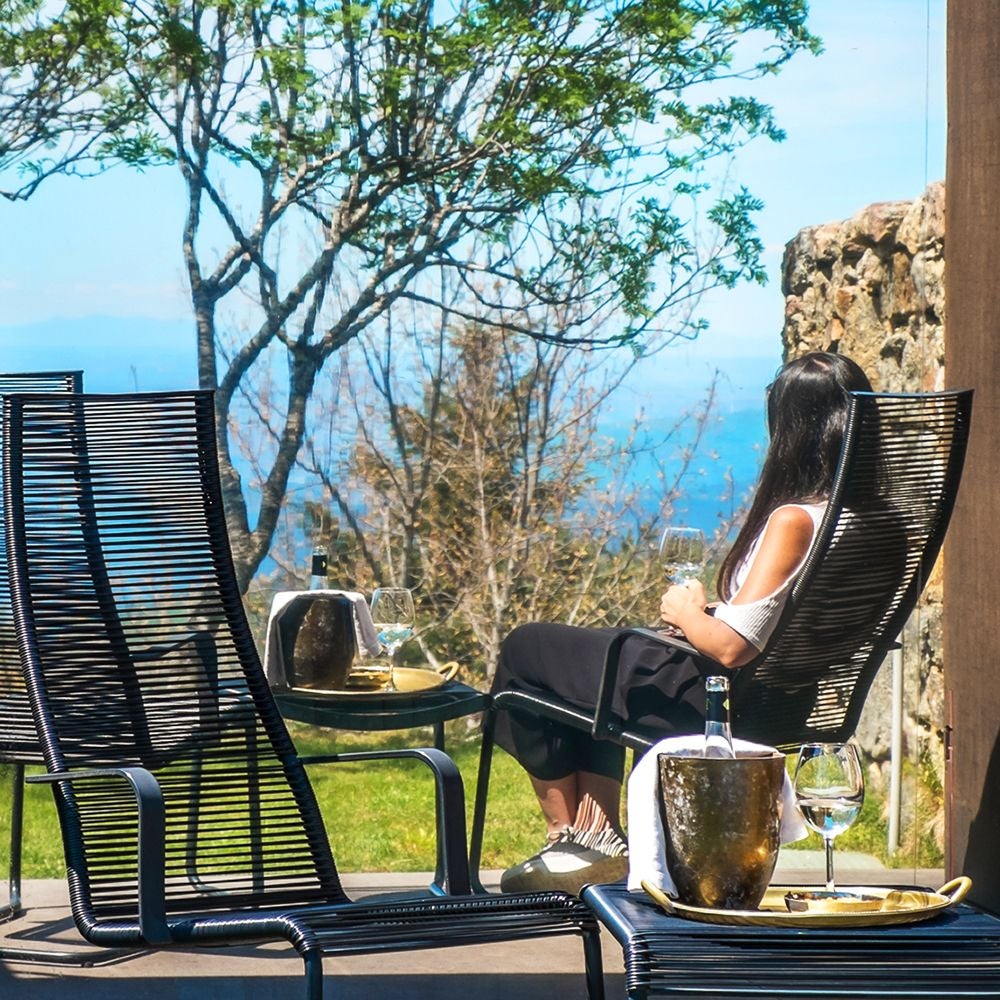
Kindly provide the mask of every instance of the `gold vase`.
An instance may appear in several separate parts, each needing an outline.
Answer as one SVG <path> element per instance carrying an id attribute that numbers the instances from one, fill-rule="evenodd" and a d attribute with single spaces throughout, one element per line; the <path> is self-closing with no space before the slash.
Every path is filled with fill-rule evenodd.
<path id="1" fill-rule="evenodd" d="M 678 901 L 693 906 L 730 909 L 754 909 L 760 902 L 772 876 L 780 843 L 781 799 L 785 768 L 785 757 L 777 752 L 765 755 L 738 755 L 735 760 L 666 754 L 659 754 L 660 804 L 665 834 L 667 867 L 676 884 Z"/>

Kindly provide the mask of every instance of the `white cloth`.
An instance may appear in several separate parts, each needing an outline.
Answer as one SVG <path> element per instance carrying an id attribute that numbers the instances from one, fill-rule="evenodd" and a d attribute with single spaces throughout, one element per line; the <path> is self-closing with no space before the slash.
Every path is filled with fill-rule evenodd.
<path id="1" fill-rule="evenodd" d="M 825 500 L 814 503 L 787 504 L 777 508 L 756 538 L 746 556 L 737 569 L 734 577 L 735 591 L 728 601 L 718 604 L 714 610 L 714 617 L 728 625 L 759 650 L 764 649 L 777 624 L 798 574 L 804 564 L 828 505 Z M 812 539 L 807 553 L 781 586 L 769 595 L 751 602 L 737 604 L 733 603 L 750 571 L 771 517 L 778 510 L 794 506 L 807 512 L 813 520 Z"/>
<path id="2" fill-rule="evenodd" d="M 659 792 L 657 756 L 662 753 L 700 752 L 704 737 L 698 734 L 667 738 L 654 745 L 635 766 L 628 780 L 626 805 L 629 857 L 628 890 L 639 890 L 643 880 L 670 895 L 676 894 L 676 886 L 667 868 L 665 837 L 658 801 Z M 804 838 L 808 832 L 796 807 L 792 783 L 786 773 L 783 786 L 780 842 L 784 844 Z M 734 740 L 735 752 L 773 752 L 774 748 L 741 740 Z"/>
<path id="3" fill-rule="evenodd" d="M 382 647 L 372 621 L 369 607 L 365 598 L 361 593 L 338 590 L 322 590 L 277 592 L 273 599 L 266 631 L 265 643 L 264 666 L 269 686 L 278 690 L 287 689 L 289 685 L 281 645 L 278 634 L 278 625 L 282 616 L 296 598 L 304 595 L 313 596 L 341 596 L 351 601 L 357 649 L 369 656 L 381 655 Z"/>

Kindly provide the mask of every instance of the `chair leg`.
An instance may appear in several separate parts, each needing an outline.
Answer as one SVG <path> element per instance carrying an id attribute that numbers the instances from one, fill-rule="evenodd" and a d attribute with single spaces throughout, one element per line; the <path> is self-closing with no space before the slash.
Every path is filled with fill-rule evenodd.
<path id="1" fill-rule="evenodd" d="M 322 952 L 316 948 L 300 954 L 304 962 L 305 980 L 305 1000 L 322 1000 L 323 994 L 323 981 Z"/>
<path id="2" fill-rule="evenodd" d="M 591 930 L 585 931 L 583 940 L 584 946 L 587 987 L 589 1000 L 604 1000 L 605 993 L 604 986 L 603 961 L 599 928 L 595 927 Z"/>
<path id="3" fill-rule="evenodd" d="M 257 732 L 251 727 L 247 727 L 246 734 L 248 761 L 247 800 L 249 829 L 253 851 L 253 890 L 255 894 L 264 892 L 265 870 L 265 863 L 262 850 L 264 840 L 263 833 L 261 799 L 262 795 L 258 762 Z"/>
<path id="4" fill-rule="evenodd" d="M 480 880 L 480 868 L 492 758 L 494 748 L 495 710 L 492 706 L 484 712 L 482 726 L 481 747 L 471 831 L 469 855 L 470 876 L 473 892 L 486 892 Z"/>
<path id="5" fill-rule="evenodd" d="M 17 915 L 22 908 L 21 889 L 21 871 L 23 836 L 24 770 L 24 764 L 11 764 L 10 847 L 8 877 L 9 892 L 7 902 L 0 906 L 0 921 Z"/>
<path id="6" fill-rule="evenodd" d="M 262 892 L 264 887 L 264 865 L 259 849 L 262 839 L 259 772 L 256 762 L 256 735 L 252 726 L 248 725 L 245 732 L 248 759 L 249 763 L 247 778 L 248 823 L 251 843 L 255 852 L 252 861 L 252 888 L 255 893 Z M 192 766 L 194 778 L 192 784 L 193 792 L 187 809 L 187 832 L 185 838 L 185 871 L 189 884 L 198 891 L 208 894 L 218 891 L 216 887 L 203 879 L 198 870 L 199 847 L 200 803 L 201 773 L 202 763 L 200 754 L 195 754 Z"/>

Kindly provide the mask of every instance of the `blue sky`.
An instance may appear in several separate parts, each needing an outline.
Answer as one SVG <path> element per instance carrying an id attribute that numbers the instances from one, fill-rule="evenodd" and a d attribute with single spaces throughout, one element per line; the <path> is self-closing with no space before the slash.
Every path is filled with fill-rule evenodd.
<path id="1" fill-rule="evenodd" d="M 848 217 L 870 202 L 913 198 L 945 172 L 944 0 L 813 0 L 811 28 L 823 38 L 826 51 L 821 57 L 798 56 L 780 75 L 756 85 L 755 93 L 773 105 L 788 139 L 780 145 L 758 144 L 741 152 L 734 175 L 766 202 L 759 220 L 770 281 L 767 287 L 713 293 L 704 304 L 712 329 L 693 344 L 676 346 L 644 362 L 631 379 L 620 404 L 623 413 L 642 406 L 650 413 L 671 413 L 693 401 L 716 365 L 725 375 L 723 409 L 754 407 L 779 361 L 783 305 L 780 289 L 780 263 L 784 245 L 801 227 Z M 87 388 L 97 392 L 194 386 L 195 354 L 179 248 L 182 195 L 178 173 L 166 168 L 139 174 L 120 169 L 90 181 L 49 181 L 28 204 L 0 205 L 4 233 L 0 246 L 0 365 L 4 370 L 83 367 Z"/>

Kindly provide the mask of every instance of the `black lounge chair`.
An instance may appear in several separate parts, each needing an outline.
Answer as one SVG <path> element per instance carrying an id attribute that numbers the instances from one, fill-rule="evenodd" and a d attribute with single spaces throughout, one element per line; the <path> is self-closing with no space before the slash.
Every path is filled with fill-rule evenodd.
<path id="1" fill-rule="evenodd" d="M 11 781 L 10 802 L 10 841 L 7 902 L 0 904 L 0 920 L 15 914 L 21 909 L 21 863 L 23 832 L 23 786 L 25 765 L 42 763 L 42 755 L 21 673 L 16 636 L 10 607 L 3 528 L 0 523 L 0 765 L 9 765 Z M 14 392 L 80 392 L 82 388 L 82 373 L 78 371 L 45 372 L 0 374 L 0 396 Z"/>
<path id="2" fill-rule="evenodd" d="M 221 499 L 211 392 L 114 396 L 11 395 L 4 399 L 4 493 L 12 596 L 25 678 L 49 773 L 28 779 L 52 783 L 61 824 L 74 920 L 86 940 L 104 946 L 162 947 L 284 939 L 303 957 L 308 1000 L 322 997 L 322 957 L 576 934 L 583 938 L 589 996 L 603 997 L 599 929 L 583 903 L 561 892 L 502 896 L 471 894 L 461 779 L 451 759 L 435 749 L 335 754 L 309 760 L 298 757 L 265 679 L 237 588 Z M 433 768 L 437 790 L 439 892 L 416 897 L 352 902 L 343 891 L 305 764 L 415 757 Z"/>
<path id="3" fill-rule="evenodd" d="M 763 653 L 737 671 L 728 671 L 707 657 L 699 657 L 704 675 L 727 672 L 732 676 L 731 703 L 734 735 L 789 750 L 805 742 L 844 741 L 853 734 L 876 673 L 917 602 L 939 553 L 958 489 L 969 431 L 972 391 L 921 394 L 854 393 L 845 439 L 827 511 L 777 628 Z M 470 860 L 475 874 L 481 857 L 496 712 L 511 711 L 558 721 L 641 752 L 668 734 L 630 726 L 611 711 L 621 649 L 628 635 L 639 634 L 698 655 L 693 647 L 648 629 L 626 629 L 609 648 L 595 710 L 589 713 L 555 698 L 513 690 L 496 693 L 485 721 L 470 846 Z"/>

